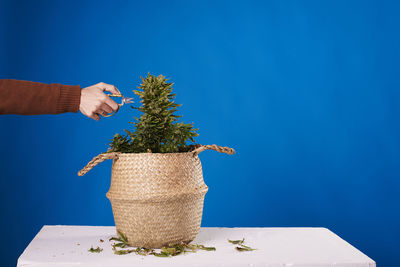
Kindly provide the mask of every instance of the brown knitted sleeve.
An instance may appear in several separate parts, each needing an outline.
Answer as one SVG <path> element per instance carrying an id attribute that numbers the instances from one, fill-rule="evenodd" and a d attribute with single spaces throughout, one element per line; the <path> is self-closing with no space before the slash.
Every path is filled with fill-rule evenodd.
<path id="1" fill-rule="evenodd" d="M 48 84 L 26 81 L 6 79 L 0 79 L 0 114 L 14 114 L 27 115 L 50 114 L 56 114 L 68 112 L 78 112 L 79 108 L 81 91 L 79 86 L 73 86 L 57 84 Z"/>

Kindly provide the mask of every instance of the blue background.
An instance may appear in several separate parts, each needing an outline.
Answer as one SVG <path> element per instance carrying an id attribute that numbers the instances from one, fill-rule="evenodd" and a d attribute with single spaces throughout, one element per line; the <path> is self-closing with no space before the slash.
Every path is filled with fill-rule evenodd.
<path id="1" fill-rule="evenodd" d="M 174 83 L 184 122 L 194 122 L 199 131 L 198 143 L 227 145 L 236 149 L 238 153 L 232 157 L 209 151 L 201 154 L 205 180 L 210 188 L 205 203 L 203 226 L 322 226 L 330 229 L 375 260 L 379 266 L 398 266 L 400 230 L 400 168 L 400 111 L 399 46 L 400 6 L 398 1 L 114 1 L 105 5 L 100 1 L 2 1 L 0 7 L 0 78 L 22 79 L 48 83 L 79 84 L 84 87 L 100 82 L 115 84 L 128 97 L 147 72 L 167 75 Z M 137 113 L 125 107 L 116 116 L 96 122 L 78 114 L 30 116 L 0 115 L 0 237 L 0 266 L 14 266 L 18 256 L 44 224 L 114 225 L 110 203 L 105 196 L 110 182 L 110 162 L 101 164 L 83 178 L 75 174 L 89 159 L 105 150 L 113 134 L 129 127 L 128 123 Z"/>

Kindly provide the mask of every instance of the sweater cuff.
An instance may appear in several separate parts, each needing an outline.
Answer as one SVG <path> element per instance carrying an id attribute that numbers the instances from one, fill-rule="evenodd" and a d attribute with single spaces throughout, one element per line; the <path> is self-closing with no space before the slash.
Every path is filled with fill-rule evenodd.
<path id="1" fill-rule="evenodd" d="M 81 91 L 80 86 L 60 85 L 60 93 L 58 101 L 57 108 L 56 112 L 59 113 L 72 112 L 77 113 L 79 109 L 80 103 Z"/>

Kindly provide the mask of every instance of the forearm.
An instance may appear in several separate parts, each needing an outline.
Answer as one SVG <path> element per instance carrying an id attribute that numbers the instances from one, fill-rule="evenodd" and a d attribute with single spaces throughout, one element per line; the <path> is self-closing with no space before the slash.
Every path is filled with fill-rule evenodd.
<path id="1" fill-rule="evenodd" d="M 50 114 L 56 114 L 68 112 L 78 112 L 79 109 L 81 93 L 80 86 L 74 86 L 55 84 L 48 84 L 26 81 L 3 79 L 5 80 L 0 80 L 0 114 L 14 114 L 27 115 Z"/>

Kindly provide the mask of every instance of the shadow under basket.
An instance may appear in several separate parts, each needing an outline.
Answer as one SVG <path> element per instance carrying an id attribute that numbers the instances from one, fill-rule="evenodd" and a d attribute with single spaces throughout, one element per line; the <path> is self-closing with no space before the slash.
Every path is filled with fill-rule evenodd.
<path id="1" fill-rule="evenodd" d="M 114 152 L 100 154 L 90 161 L 78 174 L 82 176 L 99 163 L 108 159 L 113 159 L 111 182 L 110 188 L 106 195 L 111 202 L 115 223 L 117 230 L 126 236 L 130 245 L 136 247 L 159 248 L 163 246 L 180 243 L 188 243 L 194 239 L 200 230 L 203 209 L 204 197 L 208 189 L 203 179 L 202 168 L 198 154 L 207 149 L 212 149 L 223 153 L 234 154 L 234 149 L 212 145 L 208 146 L 200 146 L 191 152 L 181 153 L 120 153 Z"/>

